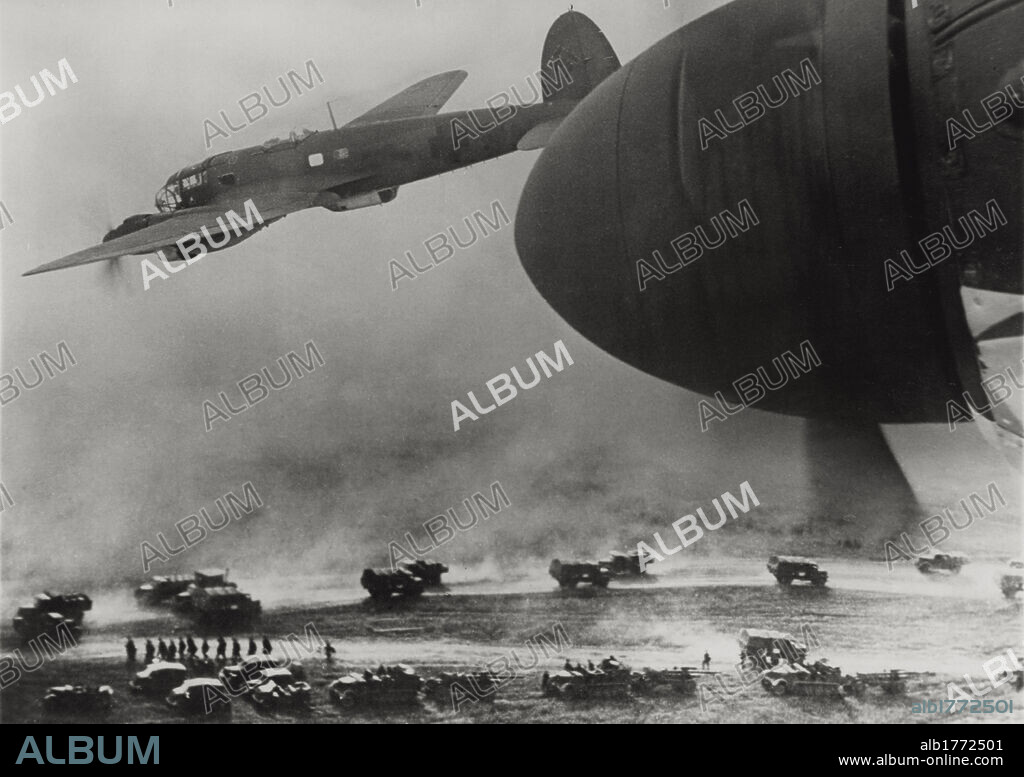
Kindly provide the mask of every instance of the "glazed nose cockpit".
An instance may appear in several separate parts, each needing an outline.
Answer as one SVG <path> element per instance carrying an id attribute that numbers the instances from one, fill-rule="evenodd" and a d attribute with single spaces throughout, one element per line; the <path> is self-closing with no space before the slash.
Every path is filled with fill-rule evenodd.
<path id="1" fill-rule="evenodd" d="M 193 166 L 171 176 L 165 185 L 156 193 L 155 204 L 160 212 L 168 213 L 184 208 L 193 207 L 202 203 L 202 196 L 207 188 L 208 180 L 207 170 L 199 170 L 197 166 Z"/>

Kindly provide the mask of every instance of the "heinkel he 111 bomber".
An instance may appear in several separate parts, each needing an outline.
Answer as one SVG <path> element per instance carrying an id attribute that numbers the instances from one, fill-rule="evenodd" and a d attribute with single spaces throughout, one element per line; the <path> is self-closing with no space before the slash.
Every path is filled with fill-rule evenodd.
<path id="1" fill-rule="evenodd" d="M 341 127 L 321 132 L 306 130 L 256 146 L 215 155 L 172 174 L 156 194 L 157 213 L 133 215 L 105 235 L 102 243 L 24 272 L 30 275 L 102 261 L 117 262 L 122 256 L 161 253 L 166 261 L 192 263 L 208 253 L 235 245 L 293 212 L 316 207 L 342 212 L 389 203 L 396 198 L 400 186 L 477 164 L 520 150 L 542 149 L 560 124 L 597 85 L 621 66 L 605 36 L 589 18 L 574 11 L 558 17 L 549 32 L 543 48 L 540 76 L 543 94 L 535 93 L 536 103 L 438 114 L 469 74 L 461 69 L 442 73 L 422 80 Z M 152 263 L 154 277 L 167 277 Z"/>

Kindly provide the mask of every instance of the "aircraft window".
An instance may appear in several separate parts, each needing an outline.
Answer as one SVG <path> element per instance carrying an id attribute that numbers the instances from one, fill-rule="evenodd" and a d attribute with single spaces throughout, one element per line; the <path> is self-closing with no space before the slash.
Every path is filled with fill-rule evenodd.
<path id="1" fill-rule="evenodd" d="M 346 148 L 341 148 L 334 151 L 333 155 L 335 159 L 342 160 L 349 158 L 349 150 Z"/>
<path id="2" fill-rule="evenodd" d="M 207 179 L 205 170 L 204 172 L 191 175 L 181 179 L 180 183 L 183 191 L 196 188 L 205 184 Z"/>
<path id="3" fill-rule="evenodd" d="M 167 185 L 159 190 L 156 196 L 156 207 L 161 212 L 173 212 L 181 207 L 181 199 L 179 187 L 177 183 Z"/>
<path id="4" fill-rule="evenodd" d="M 227 173 L 219 176 L 219 180 L 221 184 L 226 185 L 235 185 L 236 181 L 236 176 L 232 173 Z"/>
<path id="5" fill-rule="evenodd" d="M 324 165 L 324 158 L 322 154 L 318 153 L 317 154 L 313 154 L 308 157 L 308 162 L 311 167 L 316 167 Z"/>

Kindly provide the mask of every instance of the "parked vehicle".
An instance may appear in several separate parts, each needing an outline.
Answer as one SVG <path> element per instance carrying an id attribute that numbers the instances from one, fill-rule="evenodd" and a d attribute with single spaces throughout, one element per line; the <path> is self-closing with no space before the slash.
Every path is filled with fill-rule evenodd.
<path id="1" fill-rule="evenodd" d="M 587 583 L 597 587 L 607 587 L 611 577 L 611 573 L 608 568 L 596 562 L 590 561 L 580 561 L 563 562 L 555 558 L 549 566 L 549 574 L 558 581 L 560 587 L 573 589 L 580 583 Z"/>
<path id="2" fill-rule="evenodd" d="M 824 586 L 828 578 L 828 573 L 820 569 L 816 561 L 803 557 L 781 556 L 771 556 L 769 560 L 767 566 L 769 572 L 774 576 L 781 585 L 789 585 L 795 581 L 805 581 L 819 587 Z"/>

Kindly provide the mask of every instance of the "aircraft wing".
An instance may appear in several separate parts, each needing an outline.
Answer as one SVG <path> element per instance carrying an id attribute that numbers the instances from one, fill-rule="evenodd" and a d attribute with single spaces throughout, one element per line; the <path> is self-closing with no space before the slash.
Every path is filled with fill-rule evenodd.
<path id="1" fill-rule="evenodd" d="M 176 213 L 167 219 L 134 232 L 71 254 L 27 271 L 22 275 L 27 276 L 132 255 L 151 253 L 165 247 L 190 234 L 198 232 L 205 226 L 210 231 L 219 231 L 217 224 L 218 216 L 227 222 L 226 213 L 233 210 L 243 221 L 247 219 L 245 203 L 250 198 L 264 223 L 312 205 L 317 193 L 294 191 L 277 191 L 264 194 L 254 194 L 248 199 L 187 209 Z"/>
<path id="2" fill-rule="evenodd" d="M 351 127 L 392 120 L 436 115 L 469 75 L 464 70 L 454 70 L 429 77 L 411 86 L 343 126 Z"/>

